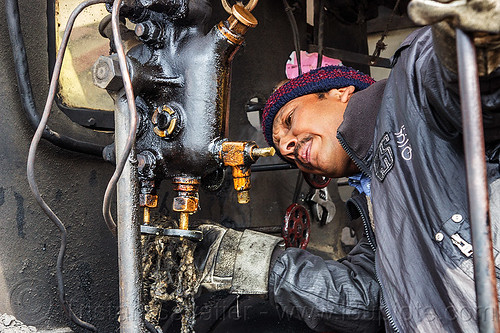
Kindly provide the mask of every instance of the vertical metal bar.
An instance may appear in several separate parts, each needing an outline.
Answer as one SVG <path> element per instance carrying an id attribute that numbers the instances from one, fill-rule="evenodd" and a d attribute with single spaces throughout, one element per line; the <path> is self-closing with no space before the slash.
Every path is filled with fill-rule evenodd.
<path id="1" fill-rule="evenodd" d="M 141 302 L 140 249 L 138 213 L 138 186 L 136 180 L 137 168 L 136 164 L 135 149 L 131 149 L 129 158 L 117 183 L 117 227 L 119 282 L 120 314 L 120 333 L 136 333 L 145 332 L 143 317 L 143 308 Z M 130 113 L 123 95 L 116 98 L 115 125 L 115 140 L 116 160 L 119 160 L 124 153 L 130 125 Z"/>
<path id="2" fill-rule="evenodd" d="M 481 105 L 475 47 L 471 38 L 460 29 L 456 29 L 457 54 L 462 113 L 463 135 L 466 165 L 467 184 L 469 197 L 469 212 L 474 253 L 473 257 L 479 331 L 483 333 L 500 331 L 495 271 L 493 255 L 489 214 L 489 205 L 486 168 L 484 138 Z"/>

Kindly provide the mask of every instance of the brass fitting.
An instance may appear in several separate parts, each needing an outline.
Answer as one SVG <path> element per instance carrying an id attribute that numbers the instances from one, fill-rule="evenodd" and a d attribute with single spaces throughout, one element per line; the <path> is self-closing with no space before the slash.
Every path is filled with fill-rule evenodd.
<path id="1" fill-rule="evenodd" d="M 144 224 L 149 224 L 150 222 L 150 208 L 154 208 L 157 207 L 158 197 L 159 196 L 147 193 L 140 193 L 139 196 L 139 205 L 144 208 L 144 214 L 143 219 Z"/>
<path id="2" fill-rule="evenodd" d="M 239 4 L 235 4 L 232 8 L 232 13 L 230 17 L 225 21 L 221 21 L 217 26 L 219 30 L 225 37 L 228 41 L 236 45 L 240 45 L 244 40 L 244 34 L 251 28 L 255 27 L 258 23 L 257 19 L 246 8 Z"/>
<path id="3" fill-rule="evenodd" d="M 258 2 L 258 0 L 249 0 L 247 4 L 246 6 L 245 4 L 245 9 L 246 9 L 251 12 L 256 6 Z M 222 5 L 225 10 L 228 14 L 230 14 L 232 13 L 232 9 L 227 0 L 221 0 Z M 241 3 L 240 4 L 241 6 Z"/>
<path id="4" fill-rule="evenodd" d="M 164 105 L 155 109 L 153 114 L 151 120 L 154 126 L 153 130 L 155 134 L 163 138 L 171 137 L 177 133 L 179 129 L 179 116 L 170 106 Z"/>
<path id="5" fill-rule="evenodd" d="M 171 180 L 174 185 L 174 191 L 177 191 L 177 197 L 174 198 L 173 203 L 173 210 L 180 213 L 179 224 L 179 228 L 183 230 L 188 230 L 189 222 L 189 216 L 197 211 L 199 202 L 198 191 L 200 180 L 194 177 L 184 176 L 186 177 L 175 177 Z"/>
<path id="6" fill-rule="evenodd" d="M 263 148 L 259 148 L 254 141 L 242 142 L 238 141 L 234 142 L 226 141 L 221 144 L 219 151 L 218 156 L 225 166 L 229 166 L 232 167 L 232 171 L 234 188 L 237 192 L 238 203 L 243 204 L 250 202 L 249 190 L 251 186 L 250 178 L 251 174 L 250 165 L 256 162 L 259 157 L 268 156 L 273 156 L 275 153 L 275 149 L 271 147 Z"/>

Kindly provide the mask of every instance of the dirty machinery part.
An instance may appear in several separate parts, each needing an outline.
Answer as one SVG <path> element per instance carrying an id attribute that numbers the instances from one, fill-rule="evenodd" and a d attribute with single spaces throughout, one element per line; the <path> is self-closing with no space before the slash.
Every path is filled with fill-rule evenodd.
<path id="1" fill-rule="evenodd" d="M 141 235 L 142 257 L 143 298 L 145 304 L 145 319 L 157 328 L 161 325 L 160 321 L 162 306 L 168 303 L 175 304 L 172 316 L 181 315 L 181 333 L 194 332 L 195 314 L 194 296 L 197 291 L 197 283 L 198 275 L 193 263 L 193 253 L 196 243 L 189 240 L 175 237 L 169 237 L 161 235 Z M 159 217 L 154 219 L 154 224 L 160 226 L 163 231 L 178 230 L 178 225 L 174 220 L 167 217 Z"/>
<path id="2" fill-rule="evenodd" d="M 120 7 L 121 0 L 114 0 L 111 25 L 114 36 L 107 35 L 115 44 L 117 53 L 106 57 L 99 57 L 93 68 L 94 83 L 109 92 L 115 100 L 115 128 L 124 130 L 116 131 L 117 168 L 106 192 L 103 213 L 112 230 L 116 229 L 109 210 L 109 194 L 116 183 L 116 175 L 122 174 L 123 182 L 117 184 L 120 204 L 117 208 L 123 227 L 117 227 L 120 263 L 120 284 L 128 286 L 120 289 L 121 327 L 127 332 L 134 332 L 141 328 L 142 308 L 136 305 L 140 302 L 140 283 L 134 266 L 138 258 L 136 235 L 137 210 L 143 208 L 142 239 L 153 239 L 156 245 L 144 250 L 149 253 L 161 265 L 167 235 L 173 239 L 168 244 L 174 244 L 180 259 L 176 292 L 162 289 L 171 274 L 168 270 L 151 279 L 159 282 L 153 283 L 153 294 L 146 309 L 148 321 L 156 325 L 162 300 L 177 299 L 176 311 L 186 313 L 182 331 L 191 331 L 193 318 L 188 314 L 193 305 L 182 298 L 183 291 L 194 289 L 192 255 L 189 245 L 191 240 L 199 240 L 202 234 L 198 231 L 189 229 L 189 217 L 198 211 L 199 186 L 203 177 L 224 167 L 232 166 L 239 203 L 248 203 L 248 191 L 250 187 L 250 167 L 259 157 L 272 155 L 272 149 L 258 148 L 253 141 L 233 142 L 227 140 L 231 65 L 234 54 L 241 46 L 246 32 L 257 25 L 257 21 L 244 6 L 233 5 L 229 19 L 220 22 L 205 34 L 204 24 L 208 11 L 208 2 L 190 2 L 190 7 L 155 1 L 144 3 L 124 1 L 124 6 Z M 171 178 L 175 194 L 171 210 L 178 215 L 178 222 L 165 227 L 151 220 L 150 210 L 157 208 L 158 200 L 157 189 L 161 181 Z M 118 16 L 118 7 L 120 13 L 136 24 L 134 37 L 121 43 L 120 30 Z M 136 127 L 132 119 L 137 119 L 137 136 L 133 137 Z M 124 84 L 117 84 L 120 73 Z M 122 162 L 129 160 L 121 173 Z M 148 261 L 144 258 L 145 269 L 149 269 Z M 126 103 L 123 99 L 123 91 L 127 94 Z M 132 141 L 136 149 L 129 150 Z"/>

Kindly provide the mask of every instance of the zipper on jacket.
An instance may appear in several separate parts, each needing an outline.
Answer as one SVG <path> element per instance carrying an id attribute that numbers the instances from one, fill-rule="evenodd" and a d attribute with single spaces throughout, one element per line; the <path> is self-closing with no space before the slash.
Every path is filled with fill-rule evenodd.
<path id="1" fill-rule="evenodd" d="M 337 134 L 337 138 L 342 147 L 347 154 L 359 169 L 363 173 L 371 179 L 368 167 L 354 155 L 342 136 L 338 131 Z M 356 201 L 351 199 L 354 204 L 358 210 L 362 219 L 363 224 L 365 233 L 367 236 L 368 241 L 374 253 L 376 252 L 376 242 L 372 237 L 374 238 L 374 233 L 371 228 L 370 224 L 365 215 L 364 211 Z M 399 333 L 399 331 L 392 316 L 386 303 L 384 297 L 384 289 L 379 279 L 375 263 L 374 261 L 374 266 L 375 278 L 380 287 L 382 291 L 381 296 L 382 307 L 386 316 L 387 320 L 391 327 L 394 332 Z"/>
<path id="2" fill-rule="evenodd" d="M 393 332 L 399 333 L 399 329 L 398 329 L 392 316 L 390 312 L 387 304 L 384 297 L 384 288 L 381 283 L 379 279 L 376 267 L 375 263 L 375 277 L 379 285 L 382 290 L 381 297 L 382 307 L 386 316 L 387 320 L 388 320 Z"/>
<path id="3" fill-rule="evenodd" d="M 466 241 L 457 233 L 454 234 L 450 236 L 453 244 L 458 247 L 458 248 L 464 255 L 468 257 L 472 256 L 473 252 L 473 248 L 471 244 Z"/>
<path id="4" fill-rule="evenodd" d="M 352 203 L 356 208 L 360 214 L 362 221 L 364 229 L 364 232 L 367 238 L 369 244 L 373 252 L 375 253 L 377 247 L 376 242 L 374 239 L 374 233 L 371 227 L 370 222 L 367 218 L 363 208 L 362 208 L 360 203 L 358 203 L 356 198 L 350 198 L 347 203 Z"/>
<path id="5" fill-rule="evenodd" d="M 344 150 L 354 163 L 359 169 L 360 171 L 370 178 L 368 166 L 367 166 L 358 158 L 352 153 L 352 151 L 345 141 L 341 134 L 338 131 L 336 136 L 339 142 Z"/>
<path id="6" fill-rule="evenodd" d="M 374 233 L 371 227 L 370 222 L 367 218 L 364 210 L 354 197 L 348 200 L 353 204 L 354 204 L 360 214 L 362 220 L 365 233 L 369 244 L 373 252 L 375 253 L 377 248 L 376 243 L 374 239 Z M 397 327 L 384 298 L 384 288 L 381 283 L 377 271 L 376 266 L 374 261 L 374 266 L 375 278 L 380 287 L 382 291 L 381 296 L 381 300 L 382 308 L 391 328 L 394 332 L 399 333 L 399 329 Z"/>

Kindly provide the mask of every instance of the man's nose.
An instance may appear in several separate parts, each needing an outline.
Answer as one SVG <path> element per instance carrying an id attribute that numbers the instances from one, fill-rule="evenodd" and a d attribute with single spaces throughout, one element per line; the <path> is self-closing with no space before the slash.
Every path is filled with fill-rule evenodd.
<path id="1" fill-rule="evenodd" d="M 297 144 L 297 140 L 295 137 L 289 136 L 290 137 L 286 137 L 281 140 L 280 139 L 280 144 L 279 149 L 280 147 L 280 153 L 284 156 L 286 156 L 293 157 L 293 153 L 296 145 Z"/>

